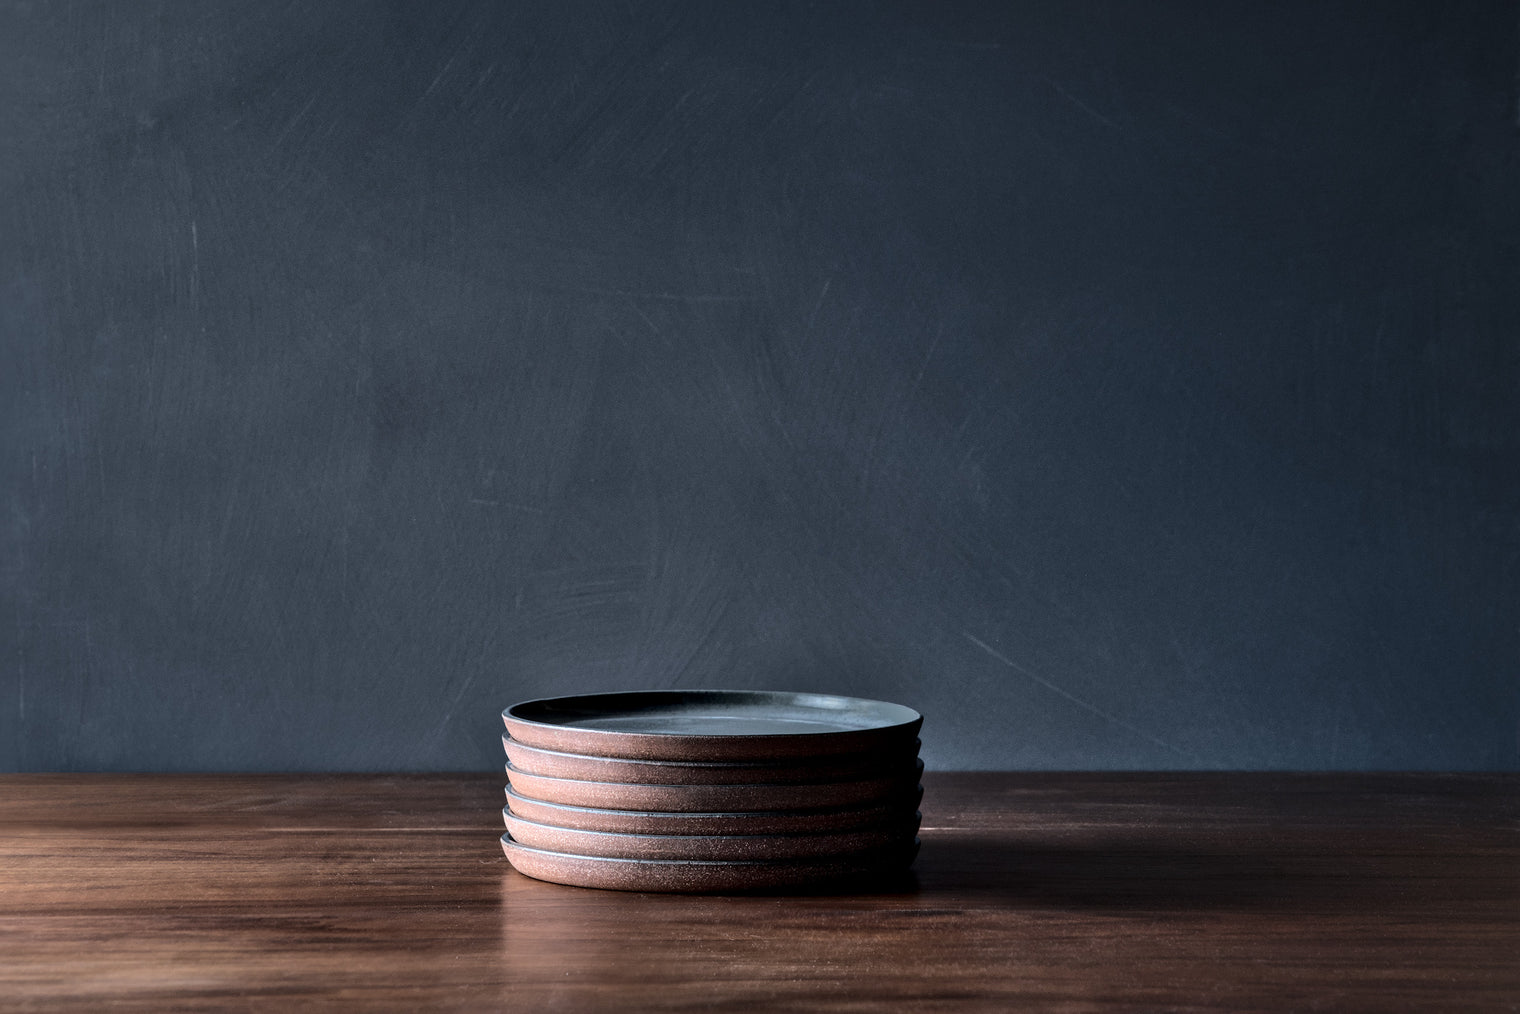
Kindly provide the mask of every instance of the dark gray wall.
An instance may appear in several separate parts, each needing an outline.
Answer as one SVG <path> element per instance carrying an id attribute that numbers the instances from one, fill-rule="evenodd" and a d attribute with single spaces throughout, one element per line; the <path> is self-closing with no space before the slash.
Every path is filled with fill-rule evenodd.
<path id="1" fill-rule="evenodd" d="M 924 756 L 935 767 L 1499 767 L 1520 766 L 1520 135 L 1516 121 L 1516 3 L 1048 3 L 998 4 L 5 3 L 0 28 L 0 769 L 495 768 L 499 708 L 522 697 L 644 686 L 814 688 L 899 700 L 926 712 Z"/>

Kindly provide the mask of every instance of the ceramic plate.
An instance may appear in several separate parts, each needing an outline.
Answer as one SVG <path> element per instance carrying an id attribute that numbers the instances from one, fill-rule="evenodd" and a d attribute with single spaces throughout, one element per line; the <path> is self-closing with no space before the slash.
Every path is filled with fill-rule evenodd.
<path id="1" fill-rule="evenodd" d="M 791 887 L 864 887 L 869 880 L 905 870 L 915 857 L 919 843 L 915 839 L 909 847 L 888 849 L 842 858 L 742 862 L 617 859 L 584 856 L 525 847 L 504 833 L 500 841 L 510 864 L 519 872 L 531 878 L 575 886 L 635 891 L 674 892 L 711 892 L 757 890 Z"/>
<path id="2" fill-rule="evenodd" d="M 503 718 L 512 739 L 530 747 L 596 756 L 678 761 L 761 761 L 907 749 L 917 736 L 923 717 L 910 708 L 885 702 L 829 695 L 751 691 L 655 691 L 585 695 L 522 702 L 503 711 Z"/>
<path id="3" fill-rule="evenodd" d="M 767 762 L 699 762 L 655 761 L 604 757 L 547 750 L 525 745 L 504 733 L 502 740 L 508 760 L 520 772 L 578 780 L 649 784 L 708 784 L 797 783 L 856 780 L 912 769 L 919 745 L 917 740 L 892 754 L 840 755 Z"/>
<path id="4" fill-rule="evenodd" d="M 857 807 L 798 811 L 720 812 L 659 812 L 592 808 L 554 804 L 524 797 L 507 788 L 506 795 L 511 813 L 540 823 L 581 830 L 646 835 L 750 835 L 837 832 L 880 827 L 902 822 L 914 812 L 923 796 L 921 785 L 898 801 Z"/>
<path id="5" fill-rule="evenodd" d="M 916 812 L 910 821 L 900 821 L 894 826 L 837 833 L 786 835 L 717 836 L 635 835 L 568 829 L 525 820 L 504 809 L 503 814 L 508 834 L 517 843 L 542 850 L 586 856 L 633 859 L 745 861 L 839 857 L 908 843 L 913 839 L 921 818 Z"/>
<path id="6" fill-rule="evenodd" d="M 667 785 L 601 782 L 546 777 L 522 772 L 510 764 L 506 766 L 509 782 L 517 794 L 546 802 L 595 808 L 675 812 L 756 811 L 860 806 L 907 795 L 918 782 L 924 765 L 919 760 L 911 771 L 871 779 L 811 784 Z"/>

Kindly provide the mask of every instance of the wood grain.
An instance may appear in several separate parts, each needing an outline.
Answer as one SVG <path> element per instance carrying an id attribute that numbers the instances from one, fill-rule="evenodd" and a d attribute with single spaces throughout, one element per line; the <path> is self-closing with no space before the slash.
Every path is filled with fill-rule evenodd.
<path id="1" fill-rule="evenodd" d="M 501 776 L 0 776 L 0 1007 L 11 1009 L 354 1006 L 369 1009 L 747 1009 L 865 1011 L 896 1004 L 908 1009 L 1509 1010 L 1520 1008 L 1520 779 L 1513 775 L 933 774 L 925 775 L 923 849 L 912 877 L 865 895 L 678 897 L 580 890 L 532 881 L 511 871 L 498 848 Z"/>

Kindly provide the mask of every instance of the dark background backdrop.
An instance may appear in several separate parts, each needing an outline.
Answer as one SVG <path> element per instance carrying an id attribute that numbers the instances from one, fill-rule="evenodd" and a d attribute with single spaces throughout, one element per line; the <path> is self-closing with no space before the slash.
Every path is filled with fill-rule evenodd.
<path id="1" fill-rule="evenodd" d="M 521 698 L 622 687 L 813 688 L 892 699 L 925 711 L 924 754 L 931 767 L 1496 767 L 1520 766 L 1520 147 L 1516 3 L 1032 3 L 979 4 L 8 3 L 0 22 L 0 769 L 459 769 L 499 765 L 499 708 Z"/>

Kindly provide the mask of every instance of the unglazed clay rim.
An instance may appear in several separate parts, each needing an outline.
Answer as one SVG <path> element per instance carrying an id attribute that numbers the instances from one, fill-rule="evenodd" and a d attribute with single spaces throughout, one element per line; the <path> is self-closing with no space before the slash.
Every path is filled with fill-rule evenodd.
<path id="1" fill-rule="evenodd" d="M 802 810 L 691 812 L 622 810 L 562 804 L 525 797 L 506 786 L 505 794 L 514 816 L 524 816 L 513 805 L 548 809 L 555 819 L 536 821 L 570 829 L 632 834 L 686 834 L 701 833 L 730 834 L 782 834 L 844 831 L 886 825 L 917 809 L 923 798 L 923 788 L 920 784 L 900 801 L 873 802 L 855 806 Z M 614 824 L 627 830 L 605 827 L 578 827 L 568 821 Z"/>
<path id="2" fill-rule="evenodd" d="M 888 875 L 908 870 L 920 849 L 920 841 L 915 838 L 910 847 L 882 849 L 843 859 L 814 859 L 758 861 L 664 860 L 617 859 L 560 853 L 523 846 L 504 833 L 499 841 L 512 868 L 527 878 L 571 886 L 644 892 L 711 893 L 811 886 L 832 882 L 851 887 L 867 878 Z"/>
<path id="3" fill-rule="evenodd" d="M 805 784 L 765 783 L 730 785 L 672 785 L 601 782 L 533 775 L 506 764 L 507 777 L 518 795 L 544 802 L 601 809 L 678 812 L 742 812 L 852 808 L 890 800 L 919 782 L 925 765 L 918 759 L 914 775 L 892 774 L 881 778 Z"/>
<path id="4" fill-rule="evenodd" d="M 528 746 L 586 755 L 651 760 L 692 761 L 778 760 L 782 758 L 870 752 L 889 749 L 917 736 L 924 717 L 905 705 L 871 699 L 799 692 L 695 690 L 687 691 L 635 691 L 564 696 L 523 701 L 502 710 L 504 723 L 514 739 Z M 732 698 L 735 707 L 755 707 L 758 699 L 771 698 L 777 706 L 806 707 L 805 699 L 836 702 L 830 712 L 845 712 L 852 707 L 888 712 L 893 719 L 859 728 L 795 733 L 695 734 L 621 731 L 582 727 L 530 717 L 532 713 L 558 706 L 578 706 L 580 710 L 596 710 L 596 702 L 619 698 L 654 698 L 693 699 Z M 604 704 L 610 714 L 617 709 Z"/>
<path id="5" fill-rule="evenodd" d="M 520 742 L 504 731 L 501 739 L 510 765 L 526 774 L 573 780 L 634 784 L 681 785 L 802 784 L 864 780 L 869 776 L 896 767 L 907 770 L 909 760 L 916 760 L 922 741 L 915 739 L 911 745 L 885 754 L 843 754 L 762 761 L 723 762 L 719 761 L 678 761 L 607 757 L 534 747 Z M 570 773 L 576 769 L 586 769 L 580 773 Z"/>
<path id="6" fill-rule="evenodd" d="M 514 842 L 529 848 L 600 858 L 619 858 L 676 861 L 756 861 L 843 858 L 904 846 L 915 837 L 922 820 L 921 812 L 888 825 L 838 832 L 738 835 L 696 834 L 692 835 L 634 834 L 573 829 L 526 819 L 503 807 L 505 829 Z M 561 838 L 563 845 L 545 840 Z"/>

